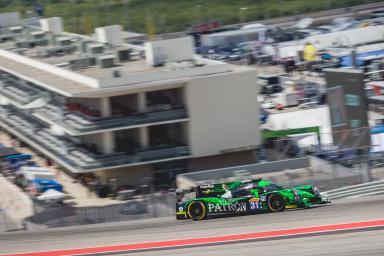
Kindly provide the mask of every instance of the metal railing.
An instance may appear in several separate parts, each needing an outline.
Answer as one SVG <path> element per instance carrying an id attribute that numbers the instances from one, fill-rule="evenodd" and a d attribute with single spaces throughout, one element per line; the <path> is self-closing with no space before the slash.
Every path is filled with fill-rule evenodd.
<path id="1" fill-rule="evenodd" d="M 54 156 L 54 160 L 60 164 L 65 163 L 65 167 L 70 166 L 78 171 L 95 169 L 105 167 L 111 167 L 161 159 L 181 157 L 189 155 L 189 150 L 188 146 L 182 145 L 167 144 L 156 147 L 143 148 L 139 151 L 131 154 L 120 152 L 114 154 L 104 155 L 97 155 L 72 143 L 67 139 L 61 136 L 57 136 L 52 134 L 42 125 L 31 117 L 23 116 L 23 114 L 14 112 L 13 110 L 3 106 L 0 109 L 0 125 L 4 128 L 39 150 L 48 154 Z"/>
<path id="2" fill-rule="evenodd" d="M 365 196 L 370 195 L 375 195 L 384 194 L 384 180 L 379 180 L 381 181 L 378 181 L 349 186 L 335 189 L 324 192 L 330 199 L 334 199 L 349 198 Z"/>
<path id="3" fill-rule="evenodd" d="M 34 111 L 38 114 L 41 115 L 66 128 L 70 130 L 74 133 L 84 133 L 92 131 L 115 128 L 131 126 L 143 124 L 151 123 L 181 119 L 187 118 L 187 114 L 184 108 L 179 109 L 173 109 L 165 111 L 143 113 L 139 115 L 129 116 L 125 116 L 105 118 L 97 120 L 91 121 L 93 120 L 83 119 L 87 123 L 83 123 L 72 120 L 68 115 L 68 117 L 64 115 L 60 117 L 51 113 L 51 111 L 45 109 L 41 109 Z"/>

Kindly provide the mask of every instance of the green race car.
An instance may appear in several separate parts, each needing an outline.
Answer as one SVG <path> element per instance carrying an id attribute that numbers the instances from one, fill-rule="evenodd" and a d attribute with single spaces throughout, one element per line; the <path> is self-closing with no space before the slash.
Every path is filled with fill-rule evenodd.
<path id="1" fill-rule="evenodd" d="M 215 184 L 204 185 L 188 190 L 177 190 L 176 219 L 186 219 L 201 220 L 211 217 L 221 215 L 239 215 L 250 214 L 260 212 L 280 212 L 290 208 L 309 208 L 314 204 L 322 204 L 329 203 L 328 199 L 321 195 L 317 187 L 310 185 L 299 186 L 291 188 L 287 188 L 259 179 L 254 180 L 238 181 Z M 196 197 L 192 198 L 187 196 L 194 192 Z"/>

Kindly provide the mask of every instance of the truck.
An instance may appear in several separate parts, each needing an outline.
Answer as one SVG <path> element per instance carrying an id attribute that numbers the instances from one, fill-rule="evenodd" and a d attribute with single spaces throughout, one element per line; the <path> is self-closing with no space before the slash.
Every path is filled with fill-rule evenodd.
<path id="1" fill-rule="evenodd" d="M 48 169 L 40 167 L 26 166 L 22 166 L 17 173 L 17 177 L 16 179 L 20 185 L 25 189 L 32 195 L 36 196 L 43 193 L 49 189 L 53 189 L 62 192 L 63 188 L 59 182 L 55 180 L 55 176 Z"/>
<path id="2" fill-rule="evenodd" d="M 276 98 L 275 102 L 280 104 L 284 107 L 288 107 L 297 106 L 299 103 L 297 94 L 292 92 L 281 92 L 283 93 L 276 94 Z"/>

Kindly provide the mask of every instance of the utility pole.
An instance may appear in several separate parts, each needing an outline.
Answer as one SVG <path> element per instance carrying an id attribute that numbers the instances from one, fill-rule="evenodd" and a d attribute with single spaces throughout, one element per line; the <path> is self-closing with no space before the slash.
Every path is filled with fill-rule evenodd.
<path id="1" fill-rule="evenodd" d="M 124 23 L 125 27 L 124 25 L 126 31 L 129 31 L 129 0 L 124 0 L 124 5 L 125 15 L 124 13 L 125 17 L 125 25 Z"/>
<path id="2" fill-rule="evenodd" d="M 240 23 L 244 23 L 246 19 L 246 10 L 248 10 L 248 7 L 242 7 L 240 8 L 239 9 L 239 21 Z"/>
<path id="3" fill-rule="evenodd" d="M 195 12 L 196 20 L 196 24 L 202 23 L 202 10 L 201 12 L 202 5 L 195 5 Z"/>

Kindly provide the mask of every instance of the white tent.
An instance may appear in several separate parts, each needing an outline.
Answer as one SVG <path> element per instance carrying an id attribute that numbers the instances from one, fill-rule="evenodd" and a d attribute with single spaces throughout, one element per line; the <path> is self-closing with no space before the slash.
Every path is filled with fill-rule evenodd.
<path id="1" fill-rule="evenodd" d="M 58 191 L 54 189 L 48 189 L 48 190 L 44 192 L 44 193 L 37 197 L 37 199 L 42 201 L 49 200 L 55 201 L 56 200 L 62 199 L 67 196 L 65 195 L 67 194 Z"/>
<path id="2" fill-rule="evenodd" d="M 306 17 L 308 18 L 304 18 L 298 21 L 294 26 L 295 27 L 300 28 L 298 29 L 303 29 L 307 28 L 313 23 L 314 19 L 312 18 Z"/>

